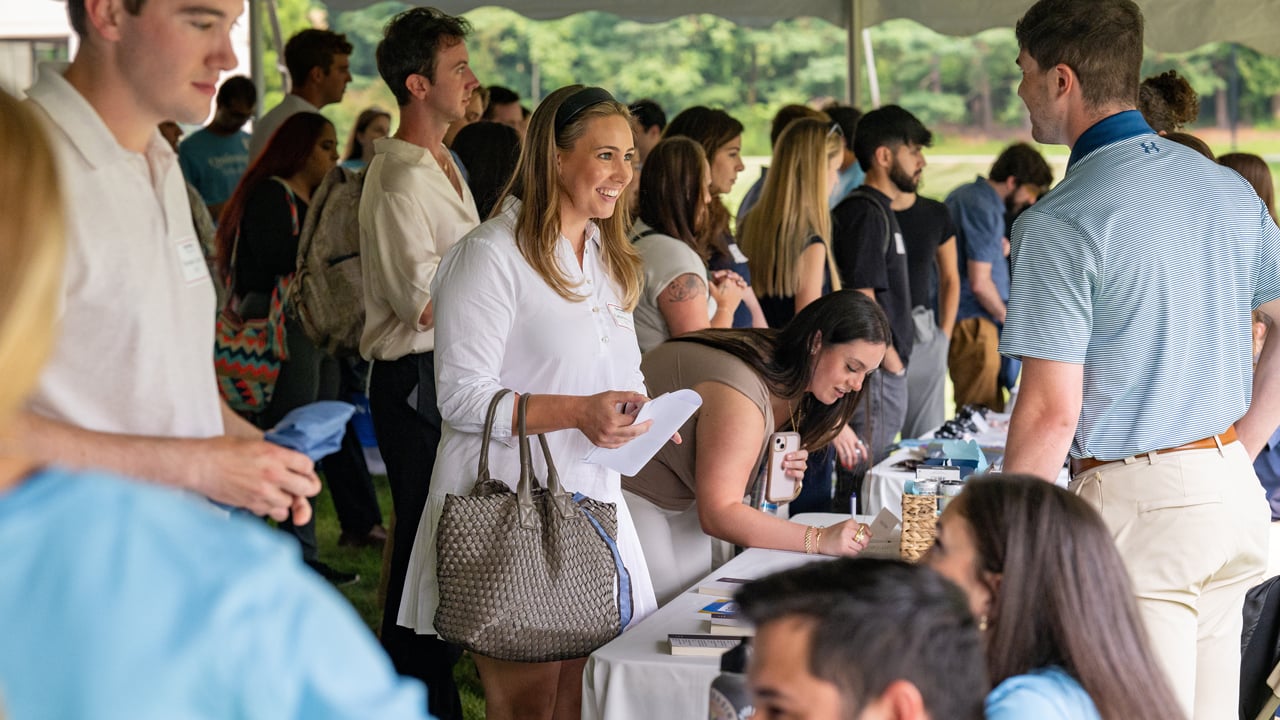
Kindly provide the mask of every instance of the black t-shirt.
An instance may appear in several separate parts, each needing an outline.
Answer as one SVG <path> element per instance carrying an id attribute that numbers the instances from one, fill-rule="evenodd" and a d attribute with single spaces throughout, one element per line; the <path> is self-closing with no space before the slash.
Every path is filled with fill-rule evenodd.
<path id="1" fill-rule="evenodd" d="M 236 251 L 235 293 L 241 295 L 253 292 L 270 293 L 280 277 L 295 272 L 300 230 L 305 220 L 308 205 L 294 195 L 294 205 L 290 204 L 290 193 L 280 181 L 267 179 L 258 183 L 249 193 L 246 199 Z"/>
<path id="2" fill-rule="evenodd" d="M 917 197 L 916 202 L 908 209 L 895 212 L 904 237 L 907 253 L 908 273 L 911 292 L 911 303 L 913 307 L 924 306 L 937 312 L 938 270 L 936 263 L 936 252 L 940 245 L 957 234 L 954 223 L 944 203 L 926 197 Z"/>
<path id="3" fill-rule="evenodd" d="M 794 295 L 786 296 L 760 295 L 758 298 L 760 305 L 769 327 L 774 328 L 782 328 L 796 315 Z M 831 293 L 830 269 L 824 260 L 823 281 L 821 294 L 825 295 Z M 806 243 L 805 250 L 810 246 L 816 244 L 824 244 L 820 236 L 815 235 Z"/>
<path id="4" fill-rule="evenodd" d="M 872 187 L 864 185 L 844 198 L 833 211 L 833 254 L 844 287 L 851 289 L 872 289 L 877 302 L 887 315 L 893 334 L 893 346 L 904 363 L 909 359 L 914 337 L 910 291 L 905 248 L 901 231 L 887 196 Z M 882 210 L 878 210 L 873 203 L 878 203 Z"/>

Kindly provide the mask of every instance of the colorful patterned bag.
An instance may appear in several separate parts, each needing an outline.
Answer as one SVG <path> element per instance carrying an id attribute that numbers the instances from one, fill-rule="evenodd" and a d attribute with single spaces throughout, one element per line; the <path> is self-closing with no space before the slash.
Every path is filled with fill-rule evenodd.
<path id="1" fill-rule="evenodd" d="M 240 413 L 255 414 L 263 411 L 270 404 L 283 361 L 287 359 L 283 302 L 291 276 L 285 276 L 279 280 L 271 295 L 269 314 L 264 318 L 245 320 L 233 309 L 234 299 L 230 297 L 217 318 L 214 349 L 214 362 L 220 392 L 230 407 Z"/>
<path id="2" fill-rule="evenodd" d="M 270 404 L 283 361 L 288 359 L 285 331 L 284 303 L 294 274 L 279 278 L 271 294 L 268 315 L 263 318 L 244 320 L 234 308 L 240 300 L 230 291 L 216 321 L 214 352 L 214 362 L 220 393 L 232 409 L 240 413 L 250 415 L 262 412 Z M 272 178 L 284 186 L 292 215 L 294 236 L 299 232 L 298 213 L 294 192 L 280 178 Z M 238 236 L 232 251 L 231 266 L 232 270 L 231 289 L 235 287 L 234 274 Z"/>

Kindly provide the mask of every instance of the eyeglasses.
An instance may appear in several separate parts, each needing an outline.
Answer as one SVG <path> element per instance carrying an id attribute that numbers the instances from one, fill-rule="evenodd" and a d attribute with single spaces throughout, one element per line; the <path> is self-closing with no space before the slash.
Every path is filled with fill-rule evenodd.
<path id="1" fill-rule="evenodd" d="M 836 136 L 840 137 L 844 137 L 844 133 L 842 128 L 839 123 L 832 123 L 832 124 L 828 132 L 827 137 Z"/>

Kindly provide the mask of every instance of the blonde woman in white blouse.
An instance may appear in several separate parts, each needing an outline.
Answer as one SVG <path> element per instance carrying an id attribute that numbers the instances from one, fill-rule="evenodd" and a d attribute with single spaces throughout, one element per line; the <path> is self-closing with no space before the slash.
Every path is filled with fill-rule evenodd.
<path id="1" fill-rule="evenodd" d="M 526 414 L 530 433 L 546 433 L 564 489 L 618 505 L 618 547 L 633 582 L 634 622 L 657 607 L 649 577 L 616 471 L 581 460 L 592 447 L 618 447 L 648 430 L 649 423 L 633 424 L 634 409 L 646 401 L 632 314 L 640 292 L 640 259 L 628 241 L 625 214 L 614 209 L 632 177 L 633 138 L 627 109 L 602 89 L 571 86 L 552 93 L 534 112 L 516 173 L 499 204 L 499 214 L 463 238 L 443 260 L 435 283 L 437 392 L 444 425 L 427 505 L 415 543 L 398 622 L 421 633 L 431 633 L 439 596 L 436 584 L 436 528 L 447 493 L 468 493 L 473 485 L 487 406 L 498 388 L 533 394 Z M 490 718 L 578 718 L 584 658 L 550 663 L 518 663 L 476 656 Z M 513 482 L 518 478 L 519 459 L 511 438 L 516 400 L 509 395 L 500 407 L 489 461 L 494 477 Z M 534 452 L 539 477 L 544 477 L 540 453 Z"/>

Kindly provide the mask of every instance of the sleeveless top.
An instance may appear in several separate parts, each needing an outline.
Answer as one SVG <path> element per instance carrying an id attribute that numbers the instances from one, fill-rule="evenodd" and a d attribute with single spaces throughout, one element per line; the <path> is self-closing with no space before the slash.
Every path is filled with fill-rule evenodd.
<path id="1" fill-rule="evenodd" d="M 749 365 L 730 353 L 693 342 L 668 341 L 646 354 L 640 365 L 651 397 L 675 390 L 694 387 L 703 382 L 718 382 L 737 390 L 753 402 L 762 413 L 765 438 L 757 458 L 757 466 L 767 450 L 767 439 L 774 429 L 774 420 L 768 387 L 761 376 Z M 677 511 L 688 509 L 695 500 L 695 467 L 699 410 L 680 429 L 682 444 L 666 443 L 635 477 L 622 477 L 622 485 L 624 489 L 648 500 L 663 509 Z"/>

